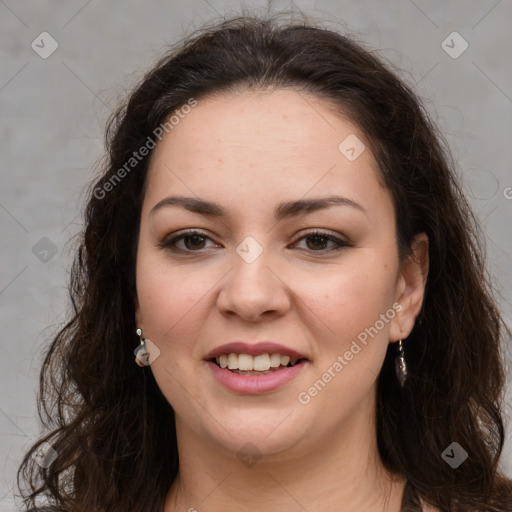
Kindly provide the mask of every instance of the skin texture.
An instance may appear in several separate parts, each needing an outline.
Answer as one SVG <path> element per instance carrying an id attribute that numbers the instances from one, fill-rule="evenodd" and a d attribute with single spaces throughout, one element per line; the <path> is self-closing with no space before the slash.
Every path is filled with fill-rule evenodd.
<path id="1" fill-rule="evenodd" d="M 165 512 L 177 510 L 294 510 L 399 511 L 404 484 L 402 478 L 385 473 L 377 453 L 374 419 L 376 382 L 389 342 L 406 339 L 421 308 L 428 265 L 428 239 L 419 234 L 412 246 L 416 256 L 400 264 L 395 234 L 395 219 L 391 196 L 378 179 L 378 169 L 364 135 L 357 126 L 335 114 L 324 101 L 291 89 L 268 92 L 246 91 L 204 99 L 157 145 L 151 159 L 143 205 L 137 259 L 136 324 L 161 351 L 150 367 L 165 397 L 175 410 L 181 473 L 167 496 Z M 234 393 L 218 383 L 203 358 L 215 347 L 237 339 L 252 343 L 268 339 L 300 351 L 309 361 L 298 376 L 277 390 L 257 397 Z M 307 405 L 299 403 L 298 394 L 309 389 L 350 347 L 353 340 L 399 302 L 401 309 Z M 351 206 L 336 206 L 276 222 L 273 209 L 283 201 L 326 197 L 340 195 L 358 203 L 365 212 Z M 227 218 L 211 218 L 171 205 L 149 213 L 158 202 L 171 194 L 214 201 L 229 211 Z M 337 148 L 349 134 L 355 134 L 367 147 L 355 161 L 349 161 Z M 249 264 L 235 250 L 250 235 L 262 247 L 262 254 Z M 204 231 L 209 238 L 177 240 L 178 251 L 158 246 L 189 227 Z M 351 243 L 339 251 L 329 239 L 302 238 L 311 227 Z M 261 458 L 253 465 L 244 464 L 236 454 L 248 443 L 254 445 Z"/>

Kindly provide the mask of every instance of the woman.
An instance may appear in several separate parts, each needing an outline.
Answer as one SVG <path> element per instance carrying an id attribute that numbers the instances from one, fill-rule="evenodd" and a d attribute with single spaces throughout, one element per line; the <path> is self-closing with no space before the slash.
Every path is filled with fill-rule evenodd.
<path id="1" fill-rule="evenodd" d="M 497 470 L 505 433 L 500 409 L 504 378 L 499 348 L 504 327 L 485 277 L 476 224 L 455 177 L 446 147 L 414 93 L 387 67 L 352 40 L 308 22 L 280 24 L 277 19 L 240 17 L 206 28 L 169 53 L 151 70 L 112 120 L 108 130 L 109 159 L 99 179 L 91 186 L 84 233 L 72 271 L 73 317 L 53 341 L 42 369 L 41 392 L 53 432 L 39 441 L 26 456 L 17 476 L 43 484 L 27 494 L 26 505 L 34 507 L 34 498 L 46 494 L 56 510 L 85 511 L 271 510 L 360 511 L 512 511 L 512 484 Z M 51 449 L 51 462 L 30 457 L 45 441 Z M 48 411 L 53 397 L 59 410 Z"/>

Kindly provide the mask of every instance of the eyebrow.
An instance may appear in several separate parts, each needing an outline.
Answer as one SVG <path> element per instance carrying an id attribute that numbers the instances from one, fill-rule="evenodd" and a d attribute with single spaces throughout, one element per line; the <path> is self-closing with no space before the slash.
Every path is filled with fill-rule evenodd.
<path id="1" fill-rule="evenodd" d="M 308 214 L 320 210 L 335 206 L 348 206 L 358 210 L 367 215 L 366 210 L 358 203 L 348 198 L 340 196 L 328 196 L 330 197 L 311 199 L 303 199 L 292 201 L 283 202 L 278 205 L 274 211 L 274 219 L 279 221 L 284 219 L 303 214 Z M 158 202 L 150 211 L 150 215 L 165 207 L 176 206 L 182 207 L 189 211 L 206 216 L 217 218 L 227 217 L 228 213 L 226 209 L 216 203 L 193 197 L 177 196 L 169 196 Z"/>

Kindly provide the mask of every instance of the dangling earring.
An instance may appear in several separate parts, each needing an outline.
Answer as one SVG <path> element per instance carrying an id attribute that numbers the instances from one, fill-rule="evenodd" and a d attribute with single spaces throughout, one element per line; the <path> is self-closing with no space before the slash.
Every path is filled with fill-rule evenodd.
<path id="1" fill-rule="evenodd" d="M 406 365 L 404 349 L 402 344 L 402 340 L 399 340 L 398 345 L 398 353 L 395 359 L 395 369 L 398 380 L 403 389 L 405 383 L 407 379 L 407 367 Z"/>
<path id="2" fill-rule="evenodd" d="M 140 338 L 140 343 L 134 351 L 136 364 L 141 367 L 148 366 L 149 364 L 149 354 L 147 351 L 146 340 L 142 336 L 142 329 L 137 328 L 136 333 Z"/>

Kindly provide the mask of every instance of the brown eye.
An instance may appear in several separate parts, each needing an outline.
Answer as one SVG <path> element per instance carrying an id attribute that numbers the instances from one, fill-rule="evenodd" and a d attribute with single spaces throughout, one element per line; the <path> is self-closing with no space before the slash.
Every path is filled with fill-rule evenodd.
<path id="1" fill-rule="evenodd" d="M 327 247 L 323 247 L 330 241 L 327 237 L 323 236 L 313 235 L 315 236 L 309 236 L 305 239 L 313 242 L 307 246 L 310 248 L 315 249 L 324 249 Z"/>
<path id="2" fill-rule="evenodd" d="M 210 237 L 201 231 L 190 230 L 168 240 L 165 240 L 158 245 L 163 248 L 178 252 L 198 252 L 207 248 L 205 245 L 208 240 L 212 241 Z M 350 247 L 349 243 L 334 236 L 328 233 L 322 232 L 311 232 L 300 238 L 296 243 L 306 239 L 306 249 L 311 252 L 328 252 L 340 250 L 345 247 Z M 334 244 L 334 247 L 328 248 L 329 243 Z M 178 245 L 183 241 L 182 246 Z"/>
<path id="3" fill-rule="evenodd" d="M 336 251 L 346 247 L 350 246 L 350 244 L 328 233 L 322 232 L 311 232 L 299 239 L 298 241 L 305 240 L 307 241 L 306 244 L 308 250 L 315 252 L 325 252 Z M 329 242 L 333 242 L 334 247 L 330 249 L 325 248 Z"/>
<path id="4" fill-rule="evenodd" d="M 205 238 L 197 235 L 193 235 L 189 236 L 185 236 L 181 238 L 184 242 L 185 247 L 192 250 L 195 249 L 202 249 L 203 247 Z M 191 242 L 188 245 L 187 242 Z"/>
<path id="5" fill-rule="evenodd" d="M 162 248 L 169 249 L 174 251 L 189 252 L 198 252 L 206 248 L 205 244 L 207 240 L 212 240 L 205 233 L 198 231 L 190 230 L 172 238 L 171 239 L 162 241 L 159 245 Z M 178 245 L 182 240 L 183 242 L 181 246 Z"/>

